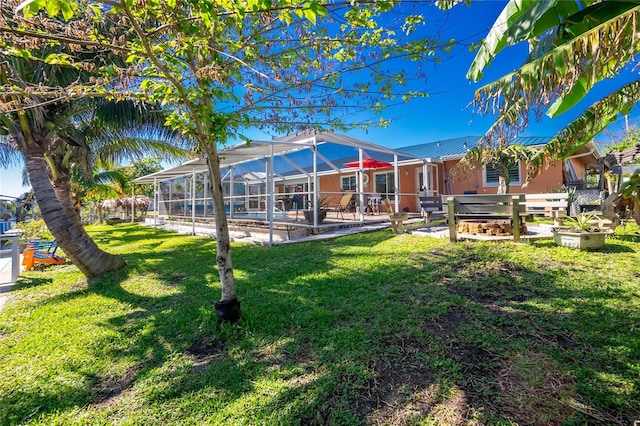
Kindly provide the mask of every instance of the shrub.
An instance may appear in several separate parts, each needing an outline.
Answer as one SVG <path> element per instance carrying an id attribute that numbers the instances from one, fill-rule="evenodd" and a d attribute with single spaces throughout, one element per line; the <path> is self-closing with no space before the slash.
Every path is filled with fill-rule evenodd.
<path id="1" fill-rule="evenodd" d="M 36 240 L 52 240 L 53 238 L 46 225 L 42 219 L 34 219 L 27 222 L 20 222 L 16 224 L 15 228 L 21 231 L 20 242 L 26 242 Z"/>

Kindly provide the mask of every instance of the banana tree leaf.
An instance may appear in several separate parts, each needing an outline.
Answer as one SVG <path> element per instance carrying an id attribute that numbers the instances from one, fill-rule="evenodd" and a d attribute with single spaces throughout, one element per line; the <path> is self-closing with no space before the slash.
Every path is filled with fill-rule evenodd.
<path id="1" fill-rule="evenodd" d="M 640 17 L 640 9 L 634 8 L 620 16 L 567 43 L 557 47 L 543 56 L 530 61 L 514 72 L 482 87 L 476 91 L 475 102 L 483 110 L 482 102 L 494 101 L 497 96 L 503 97 L 505 105 L 509 106 L 525 95 L 531 100 L 520 113 L 524 114 L 535 102 L 544 102 L 548 99 L 557 99 L 547 112 L 548 116 L 555 117 L 576 105 L 592 88 L 597 83 L 607 78 L 614 78 L 621 68 L 627 64 L 640 49 L 640 44 L 634 42 L 634 24 Z M 593 56 L 593 49 L 598 49 L 598 55 Z M 615 35 L 617 42 L 608 42 Z M 603 45 L 600 41 L 603 36 L 607 40 Z M 545 79 L 540 79 L 538 75 L 545 75 Z"/>
<path id="2" fill-rule="evenodd" d="M 545 151 L 553 158 L 562 158 L 572 153 L 577 149 L 586 144 L 620 116 L 628 113 L 640 99 L 640 80 L 636 80 L 603 98 L 586 110 L 576 119 L 555 136 L 545 147 Z"/>
<path id="3" fill-rule="evenodd" d="M 555 43 L 557 45 L 565 43 L 599 26 L 608 21 L 613 20 L 622 15 L 640 6 L 640 0 L 627 0 L 625 1 L 614 1 L 597 3 L 581 10 L 573 15 L 567 17 L 564 23 L 563 29 Z"/>
<path id="4" fill-rule="evenodd" d="M 557 99 L 547 111 L 547 115 L 552 118 L 553 118 L 569 110 L 584 98 L 588 92 L 586 78 L 582 75 L 573 87 L 572 87 L 570 92 L 562 95 Z"/>
<path id="5" fill-rule="evenodd" d="M 570 16 L 579 11 L 579 6 L 577 2 L 569 1 L 538 1 L 525 13 L 520 16 L 508 30 L 508 35 L 507 44 L 512 45 L 516 43 L 536 37 L 552 28 L 561 24 L 564 17 Z"/>
<path id="6" fill-rule="evenodd" d="M 487 35 L 481 47 L 475 57 L 467 74 L 467 78 L 473 81 L 478 81 L 482 76 L 482 72 L 485 67 L 489 66 L 493 59 L 503 48 L 507 46 L 508 32 L 509 27 L 523 14 L 538 2 L 534 0 L 511 0 L 505 7 L 500 14 Z"/>
<path id="7" fill-rule="evenodd" d="M 437 0 L 436 2 L 436 6 L 441 9 L 446 11 L 452 8 L 458 4 L 464 3 L 465 4 L 470 5 L 471 1 L 472 0 Z"/>
<path id="8" fill-rule="evenodd" d="M 496 55 L 506 47 L 526 40 L 530 40 L 554 28 L 563 23 L 565 18 L 592 4 L 595 0 L 570 1 L 558 0 L 540 1 L 518 0 L 511 0 L 505 7 L 491 28 L 467 73 L 467 78 L 473 81 L 477 81 L 482 78 L 483 70 L 490 65 Z"/>

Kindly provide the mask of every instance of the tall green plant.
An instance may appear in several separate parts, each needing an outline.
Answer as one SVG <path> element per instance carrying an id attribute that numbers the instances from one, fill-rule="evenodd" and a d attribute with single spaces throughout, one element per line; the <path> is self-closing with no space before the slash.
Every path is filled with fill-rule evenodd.
<path id="1" fill-rule="evenodd" d="M 494 145 L 480 143 L 470 149 L 452 171 L 452 178 L 457 179 L 467 177 L 479 168 L 486 166 L 490 166 L 497 170 L 499 181 L 497 194 L 508 194 L 511 180 L 510 171 L 513 167 L 519 167 L 521 161 L 527 162 L 537 152 L 531 148 L 521 144 L 511 144 L 501 141 Z"/>

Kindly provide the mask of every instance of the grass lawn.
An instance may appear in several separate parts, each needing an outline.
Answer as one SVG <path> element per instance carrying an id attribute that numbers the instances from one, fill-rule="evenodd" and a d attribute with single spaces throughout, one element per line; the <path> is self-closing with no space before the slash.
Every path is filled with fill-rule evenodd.
<path id="1" fill-rule="evenodd" d="M 631 425 L 640 418 L 640 240 L 636 227 L 610 239 L 602 252 L 583 252 L 556 247 L 550 239 L 529 244 L 469 242 L 457 243 L 410 235 L 394 236 L 390 230 L 342 237 L 335 240 L 265 248 L 251 245 L 233 245 L 233 258 L 243 317 L 238 324 L 217 327 L 213 305 L 220 295 L 214 263 L 215 241 L 126 224 L 88 229 L 99 245 L 126 258 L 129 267 L 88 283 L 72 265 L 45 268 L 24 274 L 0 314 L 0 424 L 83 424 L 356 425 L 360 424 L 417 425 L 496 424 L 508 425 Z"/>

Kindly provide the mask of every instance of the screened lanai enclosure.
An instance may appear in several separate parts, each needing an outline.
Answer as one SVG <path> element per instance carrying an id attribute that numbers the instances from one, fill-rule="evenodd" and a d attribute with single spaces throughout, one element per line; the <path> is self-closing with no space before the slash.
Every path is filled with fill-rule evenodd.
<path id="1" fill-rule="evenodd" d="M 324 132 L 320 133 L 309 132 L 266 141 L 253 141 L 236 145 L 220 151 L 226 212 L 232 232 L 234 224 L 245 232 L 250 227 L 268 227 L 269 243 L 280 229 L 286 229 L 289 239 L 292 232 L 320 232 L 323 227 L 348 223 L 355 225 L 374 220 L 381 221 L 387 219 L 386 215 L 381 215 L 383 200 L 388 199 L 393 209 L 398 212 L 402 196 L 416 197 L 414 188 L 408 193 L 403 193 L 400 186 L 399 165 L 420 162 L 410 155 L 344 135 Z M 215 220 L 210 192 L 206 158 L 198 158 L 181 165 L 136 179 L 139 184 L 154 183 L 153 221 L 155 225 L 171 220 L 191 224 L 194 228 Z M 376 168 L 366 167 L 376 163 Z"/>

